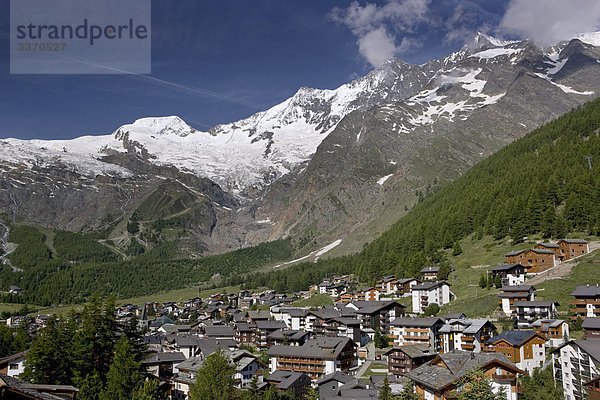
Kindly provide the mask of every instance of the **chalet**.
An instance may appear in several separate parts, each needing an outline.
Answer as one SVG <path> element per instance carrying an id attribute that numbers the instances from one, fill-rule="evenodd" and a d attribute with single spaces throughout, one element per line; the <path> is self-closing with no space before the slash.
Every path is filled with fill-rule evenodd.
<path id="1" fill-rule="evenodd" d="M 286 329 L 286 324 L 282 321 L 268 321 L 260 320 L 255 323 L 254 342 L 255 345 L 260 348 L 266 348 L 268 345 L 268 341 L 267 337 L 272 333 L 278 330 Z"/>
<path id="2" fill-rule="evenodd" d="M 523 261 L 525 257 L 526 249 L 522 250 L 512 251 L 506 254 L 505 257 L 506 264 L 519 264 Z"/>
<path id="3" fill-rule="evenodd" d="M 522 284 L 525 282 L 525 267 L 520 264 L 503 264 L 489 270 L 489 272 L 494 280 L 496 279 L 496 276 L 500 276 L 501 281 L 503 286 L 514 286 Z"/>
<path id="4" fill-rule="evenodd" d="M 587 388 L 588 400 L 600 400 L 600 377 L 598 377 L 584 384 Z"/>
<path id="5" fill-rule="evenodd" d="M 538 242 L 534 247 L 534 249 L 540 249 L 553 251 L 557 256 L 557 258 L 561 261 L 565 261 L 559 256 L 560 252 L 560 250 L 559 252 L 560 246 L 559 245 L 555 243 L 543 242 Z"/>
<path id="6" fill-rule="evenodd" d="M 443 343 L 443 352 L 446 353 L 453 351 L 454 349 L 466 351 L 471 351 L 477 353 L 481 352 L 486 341 L 492 337 L 496 329 L 494 325 L 487 319 L 450 319 L 439 329 L 439 333 L 442 337 Z"/>
<path id="7" fill-rule="evenodd" d="M 433 282 L 426 282 L 413 286 L 412 291 L 412 311 L 415 313 L 422 313 L 426 309 L 428 305 L 435 303 L 441 306 L 449 303 L 451 298 L 450 289 L 450 285 L 445 281 L 437 281 Z"/>
<path id="8" fill-rule="evenodd" d="M 507 330 L 488 340 L 486 350 L 504 354 L 505 356 L 519 368 L 533 375 L 533 369 L 543 366 L 545 359 L 545 350 L 546 338 L 535 331 L 531 330 L 519 331 Z"/>
<path id="9" fill-rule="evenodd" d="M 270 319 L 271 317 L 270 311 L 260 310 L 256 310 L 258 311 L 248 311 L 247 314 L 247 318 L 248 322 L 252 323 L 256 323 L 258 321 L 266 321 Z"/>
<path id="10" fill-rule="evenodd" d="M 393 276 L 386 276 L 376 282 L 375 288 L 382 294 L 396 294 L 398 291 L 398 283 L 399 283 L 398 279 Z"/>
<path id="11" fill-rule="evenodd" d="M 443 343 L 439 335 L 439 331 L 445 322 L 440 318 L 434 317 L 427 317 L 425 318 L 397 318 L 391 322 L 391 333 L 390 338 L 393 339 L 395 348 L 410 344 L 419 344 L 430 347 L 433 351 L 437 352 L 442 350 Z"/>
<path id="12" fill-rule="evenodd" d="M 576 300 L 570 302 L 570 308 L 571 318 L 574 322 L 579 316 L 583 319 L 588 318 L 596 318 L 600 317 L 600 287 L 598 284 L 594 285 L 588 285 L 582 286 L 578 286 L 571 294 Z"/>
<path id="13" fill-rule="evenodd" d="M 305 319 L 309 308 L 287 307 L 276 307 L 271 307 L 271 314 L 275 320 L 279 320 L 283 321 L 288 329 L 296 330 L 300 330 L 304 329 L 305 325 Z"/>
<path id="14" fill-rule="evenodd" d="M 392 300 L 386 301 L 355 301 L 348 304 L 347 308 L 355 308 L 358 318 L 362 323 L 362 328 L 370 328 L 374 330 L 380 329 L 382 334 L 386 334 L 390 332 L 390 323 L 396 318 L 404 315 L 406 307 Z"/>
<path id="15" fill-rule="evenodd" d="M 600 339 L 587 339 L 585 340 L 572 340 L 555 349 L 551 352 L 552 356 L 553 375 L 557 385 L 562 386 L 565 400 L 576 400 L 585 399 L 586 395 L 586 390 L 585 383 L 596 378 L 600 377 Z"/>
<path id="16" fill-rule="evenodd" d="M 514 306 L 515 302 L 520 301 L 531 301 L 535 300 L 535 287 L 531 285 L 519 285 L 517 286 L 501 286 L 499 297 L 500 297 L 499 306 L 506 316 L 513 316 L 516 311 Z"/>
<path id="17" fill-rule="evenodd" d="M 158 378 L 170 379 L 173 375 L 178 365 L 186 359 L 184 354 L 181 352 L 165 352 L 161 353 L 154 353 L 149 355 L 142 361 L 142 365 L 146 370 L 147 373 Z"/>
<path id="18" fill-rule="evenodd" d="M 17 377 L 24 372 L 25 357 L 28 351 L 25 351 L 18 353 L 1 358 L 0 359 L 0 373 L 12 377 Z"/>
<path id="19" fill-rule="evenodd" d="M 366 288 L 361 288 L 351 292 L 345 292 L 340 295 L 340 302 L 363 301 L 379 301 L 379 296 L 380 294 L 378 290 L 373 287 L 364 287 Z"/>
<path id="20" fill-rule="evenodd" d="M 269 357 L 269 365 L 271 373 L 277 370 L 286 371 L 303 372 L 310 376 L 312 380 L 317 380 L 336 371 L 348 371 L 358 365 L 355 343 L 350 338 L 332 337 L 317 337 L 311 339 L 301 346 L 273 346 L 265 352 Z"/>
<path id="21" fill-rule="evenodd" d="M 277 370 L 273 372 L 266 378 L 266 382 L 270 384 L 276 388 L 278 392 L 288 392 L 293 391 L 297 397 L 301 397 L 304 392 L 311 386 L 311 379 L 307 374 L 299 372 Z"/>
<path id="22" fill-rule="evenodd" d="M 419 272 L 422 274 L 422 278 L 425 280 L 436 280 L 440 267 L 425 267 Z"/>
<path id="23" fill-rule="evenodd" d="M 167 335 L 164 339 L 163 347 L 169 351 L 173 351 L 180 352 L 184 354 L 185 358 L 196 357 L 200 352 L 200 347 L 202 342 L 203 344 L 203 339 L 195 335 Z"/>
<path id="24" fill-rule="evenodd" d="M 361 321 L 353 318 L 343 317 L 334 317 L 314 321 L 313 329 L 314 335 L 345 337 L 349 338 L 359 345 L 361 344 Z"/>
<path id="25" fill-rule="evenodd" d="M 414 278 L 404 278 L 406 279 L 402 279 L 398 280 L 398 289 L 397 294 L 406 297 L 411 295 L 412 288 L 416 285 L 421 283 L 422 282 Z"/>
<path id="26" fill-rule="evenodd" d="M 318 380 L 316 382 L 320 399 L 324 399 L 333 397 L 337 396 L 338 390 L 340 387 L 353 381 L 354 379 L 353 377 L 345 373 L 338 371 L 329 374 Z"/>
<path id="27" fill-rule="evenodd" d="M 399 347 L 392 348 L 386 352 L 388 359 L 388 369 L 389 373 L 397 377 L 403 376 L 407 373 L 429 361 L 437 355 L 430 347 L 420 344 L 414 344 L 412 345 L 406 345 Z"/>
<path id="28" fill-rule="evenodd" d="M 517 375 L 525 373 L 502 354 L 488 353 L 472 353 L 455 350 L 452 352 L 438 355 L 432 360 L 405 375 L 414 382 L 416 394 L 425 399 L 447 400 L 456 399 L 456 392 L 462 379 L 475 368 L 480 368 L 487 377 L 492 381 L 492 385 L 495 391 L 504 391 L 507 400 L 516 400 L 518 391 L 517 384 Z"/>
<path id="29" fill-rule="evenodd" d="M 254 337 L 255 325 L 243 322 L 244 323 L 240 322 L 235 324 L 234 333 L 234 338 L 237 343 L 241 344 L 245 343 L 246 344 L 250 344 L 254 342 Z"/>
<path id="30" fill-rule="evenodd" d="M 311 332 L 307 332 L 302 330 L 279 329 L 269 334 L 267 337 L 268 346 L 270 347 L 274 345 L 282 345 L 301 346 L 312 337 Z"/>
<path id="31" fill-rule="evenodd" d="M 546 339 L 548 347 L 557 347 L 563 344 L 569 336 L 569 325 L 566 321 L 558 319 L 537 319 L 532 325 L 533 329 L 535 329 L 538 334 L 542 335 Z"/>
<path id="32" fill-rule="evenodd" d="M 576 239 L 562 239 L 557 242 L 559 248 L 560 256 L 562 260 L 568 260 L 589 253 L 589 244 L 586 240 Z"/>
<path id="33" fill-rule="evenodd" d="M 556 317 L 558 303 L 551 301 L 518 301 L 514 303 L 517 329 L 528 329 L 532 327 L 535 320 L 540 318 L 545 319 L 550 319 Z"/>
<path id="34" fill-rule="evenodd" d="M 587 318 L 582 322 L 582 327 L 585 331 L 585 338 L 592 339 L 596 338 L 600 338 L 600 318 Z"/>

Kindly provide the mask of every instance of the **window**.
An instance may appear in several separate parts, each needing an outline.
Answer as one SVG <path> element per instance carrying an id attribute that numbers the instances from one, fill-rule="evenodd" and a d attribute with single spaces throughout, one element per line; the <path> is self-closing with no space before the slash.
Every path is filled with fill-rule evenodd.
<path id="1" fill-rule="evenodd" d="M 17 364 L 9 364 L 9 368 L 10 370 L 14 370 L 18 369 L 19 365 Z"/>

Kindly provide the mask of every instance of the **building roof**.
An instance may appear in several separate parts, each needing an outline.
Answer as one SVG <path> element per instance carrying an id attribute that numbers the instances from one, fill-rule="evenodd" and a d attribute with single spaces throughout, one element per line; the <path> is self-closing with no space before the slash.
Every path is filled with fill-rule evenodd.
<path id="1" fill-rule="evenodd" d="M 398 347 L 393 348 L 387 351 L 386 350 L 386 355 L 396 351 L 400 351 L 406 354 L 410 358 L 412 359 L 437 355 L 437 353 L 430 348 L 432 347 L 421 344 L 411 344 L 409 345 L 405 345 Z"/>
<path id="2" fill-rule="evenodd" d="M 559 248 L 559 245 L 557 243 L 541 242 L 539 243 L 537 243 L 536 246 L 541 246 L 551 248 Z"/>
<path id="3" fill-rule="evenodd" d="M 555 306 L 559 305 L 559 303 L 552 301 L 515 301 L 514 304 L 515 307 L 552 307 L 552 305 L 556 305 Z"/>
<path id="4" fill-rule="evenodd" d="M 234 331 L 233 327 L 229 326 L 219 325 L 214 325 L 210 326 L 210 325 L 204 327 L 205 333 L 207 337 L 234 337 Z"/>
<path id="5" fill-rule="evenodd" d="M 522 269 L 526 268 L 522 265 L 518 263 L 516 263 L 511 264 L 501 264 L 489 270 L 492 272 L 498 273 L 501 272 L 507 272 L 512 271 L 519 268 L 519 267 Z"/>
<path id="6" fill-rule="evenodd" d="M 535 321 L 532 324 L 533 327 L 541 327 L 544 325 L 542 324 L 547 324 L 549 329 L 550 328 L 556 328 L 560 326 L 564 323 L 567 323 L 563 320 L 557 319 L 539 319 Z M 547 329 L 542 329 L 543 332 Z"/>
<path id="7" fill-rule="evenodd" d="M 520 250 L 512 251 L 508 253 L 505 254 L 505 257 L 508 257 L 518 255 L 527 251 L 529 250 L 523 249 L 525 250 Z"/>
<path id="8" fill-rule="evenodd" d="M 353 344 L 352 339 L 345 337 L 317 337 L 309 340 L 301 346 L 290 346 L 276 345 L 267 350 L 267 355 L 272 356 L 288 356 L 309 357 L 329 360 L 333 360 L 337 359 L 342 351 L 346 346 L 349 343 Z"/>
<path id="9" fill-rule="evenodd" d="M 536 248 L 528 250 L 529 253 L 530 251 L 539 254 L 544 254 L 555 255 L 555 252 L 551 250 L 543 249 L 537 249 Z"/>
<path id="10" fill-rule="evenodd" d="M 499 363 L 516 373 L 524 373 L 513 364 L 504 354 L 496 353 L 474 353 L 455 350 L 454 351 L 439 355 L 435 358 L 427 363 L 409 372 L 407 376 L 411 379 L 427 387 L 438 391 L 456 382 L 465 376 L 473 369 L 495 362 Z M 437 365 L 439 361 L 445 366 Z"/>
<path id="11" fill-rule="evenodd" d="M 0 374 L 0 392 L 7 398 L 51 400 L 64 400 L 63 398 L 46 392 L 49 391 L 64 393 L 73 393 L 78 392 L 78 389 L 69 385 L 56 385 L 32 384 L 10 376 L 2 374 Z"/>
<path id="12" fill-rule="evenodd" d="M 486 342 L 491 344 L 503 340 L 511 344 L 511 345 L 520 347 L 524 343 L 537 334 L 537 332 L 532 330 L 517 331 L 513 330 L 506 330 L 490 339 Z"/>
<path id="13" fill-rule="evenodd" d="M 600 287 L 598 284 L 594 285 L 588 285 L 590 284 L 587 285 L 579 286 L 575 288 L 575 289 L 571 294 L 571 296 L 580 297 L 596 297 L 600 296 Z"/>
<path id="14" fill-rule="evenodd" d="M 600 339 L 595 338 L 590 340 L 589 338 L 582 340 L 572 340 L 551 351 L 554 352 L 558 352 L 564 347 L 568 345 L 572 345 L 577 346 L 588 354 L 598 362 L 600 362 Z"/>
<path id="15" fill-rule="evenodd" d="M 449 282 L 443 281 L 434 281 L 432 282 L 424 282 L 416 285 L 412 287 L 412 290 L 429 290 L 444 285 L 444 284 L 450 286 Z"/>
<path id="16" fill-rule="evenodd" d="M 535 291 L 535 287 L 531 285 L 515 285 L 513 286 L 502 286 L 501 291 L 504 292 L 528 292 L 533 289 Z"/>
<path id="17" fill-rule="evenodd" d="M 561 243 L 559 242 L 565 242 L 571 244 L 588 244 L 589 242 L 585 240 L 581 239 L 562 239 L 557 242 Z"/>
<path id="18" fill-rule="evenodd" d="M 443 319 L 436 317 L 414 318 L 404 317 L 399 318 L 395 318 L 391 323 L 392 326 L 405 327 L 431 327 L 436 324 L 443 323 Z"/>
<path id="19" fill-rule="evenodd" d="M 405 306 L 398 303 L 392 300 L 386 301 L 355 301 L 351 303 L 357 307 L 358 307 L 357 314 L 371 314 L 376 313 L 386 308 L 398 307 L 401 308 L 406 308 Z"/>
<path id="20" fill-rule="evenodd" d="M 173 362 L 173 363 L 180 362 L 184 361 L 186 358 L 182 352 L 163 352 L 161 353 L 153 353 L 147 356 L 141 363 L 145 365 L 152 364 L 168 363 Z"/>
<path id="21" fill-rule="evenodd" d="M 440 267 L 426 267 L 420 270 L 421 273 L 438 273 L 440 269 Z"/>
<path id="22" fill-rule="evenodd" d="M 0 366 L 4 365 L 12 361 L 18 360 L 25 357 L 27 353 L 27 351 L 28 350 L 17 353 L 1 358 L 0 359 Z"/>
<path id="23" fill-rule="evenodd" d="M 319 386 L 330 381 L 335 381 L 344 384 L 350 382 L 354 379 L 353 377 L 343 372 L 339 371 L 334 372 L 326 375 L 322 378 L 316 381 L 316 384 Z"/>
<path id="24" fill-rule="evenodd" d="M 277 388 L 284 391 L 303 382 L 310 383 L 310 378 L 306 374 L 298 372 L 287 371 L 275 370 L 266 378 L 269 382 L 273 382 L 277 383 Z"/>
<path id="25" fill-rule="evenodd" d="M 444 318 L 444 319 L 448 320 L 453 319 L 466 319 L 466 315 L 463 313 L 447 313 Z"/>
<path id="26" fill-rule="evenodd" d="M 588 317 L 583 320 L 582 327 L 587 330 L 600 330 L 600 318 L 592 318 Z"/>
<path id="27" fill-rule="evenodd" d="M 150 327 L 154 327 L 158 328 L 166 324 L 174 324 L 175 322 L 166 316 L 161 316 L 150 323 Z"/>
<path id="28" fill-rule="evenodd" d="M 309 332 L 301 330 L 279 329 L 269 334 L 267 338 L 271 340 L 278 340 L 283 341 L 287 337 L 289 341 L 293 341 L 294 342 L 299 341 L 306 337 L 306 336 L 312 334 Z"/>
<path id="29" fill-rule="evenodd" d="M 448 320 L 444 326 L 440 328 L 439 333 L 449 333 L 454 332 L 458 330 L 465 334 L 474 334 L 478 332 L 482 329 L 487 325 L 492 325 L 490 321 L 486 319 L 455 319 L 451 320 Z"/>
<path id="30" fill-rule="evenodd" d="M 257 322 L 256 320 L 256 325 L 257 329 L 262 330 L 273 330 L 282 329 L 286 328 L 286 324 L 282 321 L 272 320 L 263 321 L 265 320 L 258 320 Z"/>

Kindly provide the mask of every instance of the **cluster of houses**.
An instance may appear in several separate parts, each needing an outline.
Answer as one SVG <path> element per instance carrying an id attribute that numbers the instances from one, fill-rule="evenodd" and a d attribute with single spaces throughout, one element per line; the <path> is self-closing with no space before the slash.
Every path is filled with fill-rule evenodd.
<path id="1" fill-rule="evenodd" d="M 174 400 L 188 400 L 190 388 L 207 357 L 220 350 L 234 368 L 233 381 L 240 390 L 254 385 L 261 391 L 271 386 L 282 392 L 293 391 L 301 398 L 309 387 L 316 388 L 321 400 L 376 398 L 386 375 L 393 392 L 399 392 L 408 382 L 422 399 L 446 400 L 455 399 L 463 378 L 475 367 L 481 368 L 496 390 L 503 390 L 507 400 L 517 400 L 520 389 L 517 378 L 521 375 L 532 374 L 535 368 L 552 368 L 555 381 L 563 387 L 566 400 L 595 399 L 600 395 L 600 287 L 596 285 L 579 286 L 573 291 L 570 306 L 571 322 L 581 321 L 586 338 L 571 341 L 569 322 L 558 318 L 556 301 L 535 301 L 535 287 L 526 283 L 526 275 L 545 270 L 541 265 L 551 265 L 545 258 L 551 250 L 554 260 L 567 260 L 588 252 L 587 243 L 565 239 L 557 244 L 525 251 L 522 258 L 489 270 L 493 276 L 499 275 L 502 282 L 498 312 L 514 320 L 514 328 L 500 332 L 490 319 L 470 319 L 463 313 L 450 313 L 442 317 L 422 315 L 430 304 L 448 304 L 453 296 L 448 282 L 437 280 L 439 270 L 435 267 L 423 268 L 420 279 L 387 276 L 379 280 L 374 287 L 359 288 L 350 276 L 333 277 L 311 287 L 309 291 L 287 295 L 267 291 L 256 293 L 215 294 L 206 298 L 196 297 L 182 303 L 147 303 L 142 306 L 128 304 L 117 307 L 118 318 L 126 320 L 135 316 L 146 333 L 144 339 L 151 353 L 142 363 L 148 374 L 158 379 Z M 14 385 L 23 369 L 24 352 L 0 360 L 0 391 L 4 380 Z M 292 306 L 294 299 L 326 293 L 335 299 L 334 304 L 316 308 Z M 382 375 L 366 373 L 374 364 L 386 366 Z M 19 320 L 7 321 L 14 326 L 24 322 L 44 325 L 44 319 L 39 317 L 33 321 Z M 410 310 L 395 300 L 411 297 Z M 388 344 L 387 348 L 378 351 L 373 344 L 378 340 Z M 63 388 L 68 394 L 59 398 L 74 398 L 76 390 Z M 507 259 L 521 254 L 508 253 Z"/>

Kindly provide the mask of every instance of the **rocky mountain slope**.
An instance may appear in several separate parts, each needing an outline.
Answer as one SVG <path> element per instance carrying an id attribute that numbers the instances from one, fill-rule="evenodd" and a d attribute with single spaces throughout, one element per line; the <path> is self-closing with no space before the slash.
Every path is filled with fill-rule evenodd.
<path id="1" fill-rule="evenodd" d="M 104 136 L 86 136 L 72 140 L 55 141 L 0 139 L 0 210 L 6 222 L 20 221 L 75 231 L 101 231 L 120 248 L 128 246 L 133 237 L 148 248 L 173 237 L 185 243 L 185 248 L 192 253 L 217 252 L 291 235 L 299 247 L 312 248 L 343 237 L 341 251 L 356 250 L 388 227 L 423 195 L 467 170 L 471 165 L 534 128 L 600 94 L 600 34 L 588 34 L 545 50 L 528 41 L 505 42 L 480 34 L 458 51 L 444 58 L 413 66 L 395 58 L 359 79 L 332 90 L 301 88 L 293 97 L 272 108 L 235 123 L 219 125 L 206 132 L 197 131 L 177 117 L 143 118 Z M 140 230 L 128 229 L 134 221 Z"/>

